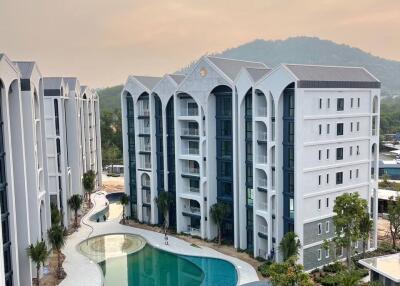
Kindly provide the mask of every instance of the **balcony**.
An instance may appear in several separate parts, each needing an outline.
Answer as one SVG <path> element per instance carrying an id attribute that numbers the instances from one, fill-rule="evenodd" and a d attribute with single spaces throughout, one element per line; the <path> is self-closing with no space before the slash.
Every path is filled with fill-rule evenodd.
<path id="1" fill-rule="evenodd" d="M 190 187 L 189 185 L 188 189 L 187 189 L 189 193 L 199 194 L 200 190 L 198 187 Z"/>
<path id="2" fill-rule="evenodd" d="M 195 176 L 199 176 L 200 174 L 200 169 L 198 168 L 193 167 L 189 166 L 184 166 L 183 171 L 182 169 L 182 174 Z"/>
<path id="3" fill-rule="evenodd" d="M 180 115 L 183 116 L 198 116 L 198 110 L 197 106 L 196 108 L 192 107 L 194 108 L 188 107 L 190 108 L 185 107 L 187 108 L 182 108 L 181 113 Z"/>
<path id="4" fill-rule="evenodd" d="M 189 226 L 187 229 L 188 230 L 184 233 L 186 233 L 192 236 L 199 236 L 199 237 L 201 236 L 201 232 L 200 228 L 197 228 Z"/>
<path id="5" fill-rule="evenodd" d="M 260 224 L 258 227 L 258 235 L 263 238 L 267 239 L 268 237 L 268 227 L 266 225 Z"/>
<path id="6" fill-rule="evenodd" d="M 141 117 L 148 117 L 150 116 L 150 112 L 148 108 L 142 108 L 144 107 L 140 108 L 139 107 L 138 116 Z"/>
<path id="7" fill-rule="evenodd" d="M 183 148 L 182 153 L 184 155 L 199 155 L 199 148 L 195 148 L 185 147 L 187 148 Z"/>
<path id="8" fill-rule="evenodd" d="M 143 193 L 143 204 L 146 204 L 151 205 L 151 198 L 150 193 Z"/>
<path id="9" fill-rule="evenodd" d="M 258 163 L 262 164 L 266 164 L 268 163 L 267 156 L 268 155 L 259 155 L 258 158 Z"/>
<path id="10" fill-rule="evenodd" d="M 267 116 L 268 111 L 267 106 L 262 106 L 262 105 L 258 107 L 258 116 L 262 116 L 263 117 Z"/>
<path id="11" fill-rule="evenodd" d="M 266 202 L 262 202 L 262 201 L 258 203 L 258 205 L 261 211 L 267 211 L 268 209 L 268 203 Z"/>
<path id="12" fill-rule="evenodd" d="M 259 132 L 258 141 L 261 142 L 266 142 L 268 139 L 268 135 L 266 131 L 261 131 Z"/>
<path id="13" fill-rule="evenodd" d="M 183 208 L 183 212 L 184 212 L 188 214 L 199 216 L 201 215 L 200 207 L 199 207 L 184 205 Z"/>
<path id="14" fill-rule="evenodd" d="M 143 134 L 148 135 L 150 134 L 150 128 L 148 127 L 141 126 L 139 129 L 139 134 Z"/>
<path id="15" fill-rule="evenodd" d="M 142 169 L 151 169 L 151 162 L 147 161 L 141 161 L 140 166 Z"/>
<path id="16" fill-rule="evenodd" d="M 151 152 L 151 145 L 149 144 L 142 144 L 141 143 L 140 148 L 139 150 L 143 152 Z"/>
<path id="17" fill-rule="evenodd" d="M 199 129 L 197 128 L 182 128 L 182 136 L 199 136 Z"/>

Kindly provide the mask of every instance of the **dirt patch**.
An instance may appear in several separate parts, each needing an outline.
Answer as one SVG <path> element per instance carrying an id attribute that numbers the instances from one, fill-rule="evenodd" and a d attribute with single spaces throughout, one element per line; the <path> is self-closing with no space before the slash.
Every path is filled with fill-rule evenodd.
<path id="1" fill-rule="evenodd" d="M 102 177 L 102 191 L 105 191 L 109 193 L 118 192 L 123 192 L 124 190 L 124 177 L 109 177 L 103 174 Z"/>

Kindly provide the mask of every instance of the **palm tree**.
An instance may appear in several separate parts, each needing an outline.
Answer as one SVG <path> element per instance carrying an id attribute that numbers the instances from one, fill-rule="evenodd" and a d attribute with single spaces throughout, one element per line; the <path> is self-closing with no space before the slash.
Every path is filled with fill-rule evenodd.
<path id="1" fill-rule="evenodd" d="M 160 193 L 156 199 L 155 197 L 155 201 L 159 210 L 162 213 L 164 220 L 163 226 L 165 232 L 169 226 L 169 212 L 170 206 L 173 202 L 173 197 L 172 199 L 171 193 L 167 192 L 160 192 Z"/>
<path id="2" fill-rule="evenodd" d="M 373 225 L 373 221 L 370 218 L 369 214 L 368 213 L 364 213 L 366 214 L 361 218 L 359 226 L 361 238 L 362 238 L 363 248 L 363 258 L 364 258 L 369 237 L 372 230 Z"/>
<path id="3" fill-rule="evenodd" d="M 39 286 L 40 284 L 40 276 L 39 278 L 41 265 L 45 265 L 44 264 L 49 255 L 50 254 L 45 242 L 43 241 L 38 242 L 37 241 L 35 245 L 32 244 L 26 249 L 28 257 L 32 260 L 32 262 L 36 263 L 36 285 Z"/>
<path id="4" fill-rule="evenodd" d="M 290 257 L 299 255 L 299 250 L 301 247 L 301 245 L 297 235 L 293 232 L 289 232 L 284 235 L 279 245 L 279 249 L 283 257 L 284 261 L 288 260 Z"/>
<path id="5" fill-rule="evenodd" d="M 61 222 L 61 213 L 59 209 L 58 209 L 56 205 L 52 204 L 51 205 L 51 224 L 54 225 L 59 225 Z"/>
<path id="6" fill-rule="evenodd" d="M 211 217 L 217 226 L 218 230 L 218 243 L 220 246 L 222 235 L 221 230 L 223 222 L 229 214 L 229 208 L 227 204 L 218 202 L 210 207 L 210 213 Z"/>
<path id="7" fill-rule="evenodd" d="M 125 217 L 126 219 L 125 212 L 126 205 L 130 204 L 129 203 L 129 196 L 125 193 L 123 193 L 120 198 L 120 203 L 123 207 L 123 217 L 122 215 L 123 225 L 125 222 Z"/>
<path id="8" fill-rule="evenodd" d="M 82 196 L 78 194 L 75 194 L 71 196 L 68 201 L 68 204 L 70 207 L 74 212 L 74 224 L 75 228 L 78 228 L 78 212 L 82 205 Z"/>
<path id="9" fill-rule="evenodd" d="M 48 231 L 48 237 L 49 241 L 52 246 L 53 251 L 56 251 L 57 255 L 57 263 L 58 261 L 57 270 L 57 277 L 60 279 L 64 278 L 64 274 L 65 274 L 62 268 L 61 255 L 61 250 L 64 246 L 66 241 L 66 233 L 64 229 L 59 225 L 53 225 Z"/>
<path id="10" fill-rule="evenodd" d="M 93 191 L 95 187 L 95 181 L 96 175 L 93 170 L 90 170 L 85 173 L 84 173 L 82 181 L 84 189 L 88 195 L 87 197 L 87 201 L 90 208 L 90 200 L 91 194 Z"/>

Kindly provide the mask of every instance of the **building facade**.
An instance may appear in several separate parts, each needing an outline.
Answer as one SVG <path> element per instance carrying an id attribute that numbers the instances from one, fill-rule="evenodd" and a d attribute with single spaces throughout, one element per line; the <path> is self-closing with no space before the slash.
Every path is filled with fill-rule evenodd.
<path id="1" fill-rule="evenodd" d="M 278 245 L 284 234 L 293 230 L 298 236 L 302 245 L 300 259 L 307 270 L 332 262 L 332 250 L 326 251 L 322 246 L 323 241 L 334 237 L 333 208 L 336 197 L 346 192 L 357 192 L 368 202 L 370 215 L 377 222 L 377 195 L 380 82 L 364 68 L 297 65 L 281 65 L 273 70 L 261 63 L 232 60 L 203 56 L 186 75 L 173 83 L 171 74 L 161 78 L 129 77 L 122 94 L 125 179 L 126 192 L 131 196 L 133 216 L 142 222 L 161 223 L 161 218 L 156 208 L 155 199 L 161 191 L 172 191 L 175 197 L 169 215 L 177 231 L 212 240 L 217 236 L 217 228 L 210 215 L 210 207 L 220 201 L 229 207 L 229 215 L 222 225 L 222 236 L 237 248 L 250 250 L 256 256 L 279 259 Z M 368 248 L 376 247 L 377 237 L 375 228 Z M 344 255 L 342 249 L 336 249 L 338 256 Z"/>
<path id="2" fill-rule="evenodd" d="M 72 216 L 66 202 L 72 194 L 83 194 L 82 179 L 84 169 L 80 165 L 82 154 L 79 139 L 88 132 L 88 148 L 89 168 L 97 173 L 97 189 L 101 184 L 101 155 L 99 114 L 97 94 L 93 90 L 87 89 L 91 97 L 87 114 L 88 124 L 87 129 L 81 128 L 79 113 L 81 91 L 78 80 L 74 78 L 44 78 L 35 62 L 12 62 L 5 54 L 0 54 L 0 206 L 1 211 L 0 240 L 0 286 L 30 285 L 36 271 L 26 252 L 28 246 L 42 240 L 47 241 L 47 231 L 51 225 L 51 203 L 63 211 L 63 225 L 68 226 Z"/>

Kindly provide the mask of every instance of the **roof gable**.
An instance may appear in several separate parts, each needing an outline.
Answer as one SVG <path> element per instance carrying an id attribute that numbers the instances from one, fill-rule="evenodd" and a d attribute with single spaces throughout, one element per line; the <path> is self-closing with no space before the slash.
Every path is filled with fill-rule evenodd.
<path id="1" fill-rule="evenodd" d="M 161 77 L 143 76 L 132 76 L 145 87 L 150 90 L 152 90 L 156 85 L 162 78 Z"/>

